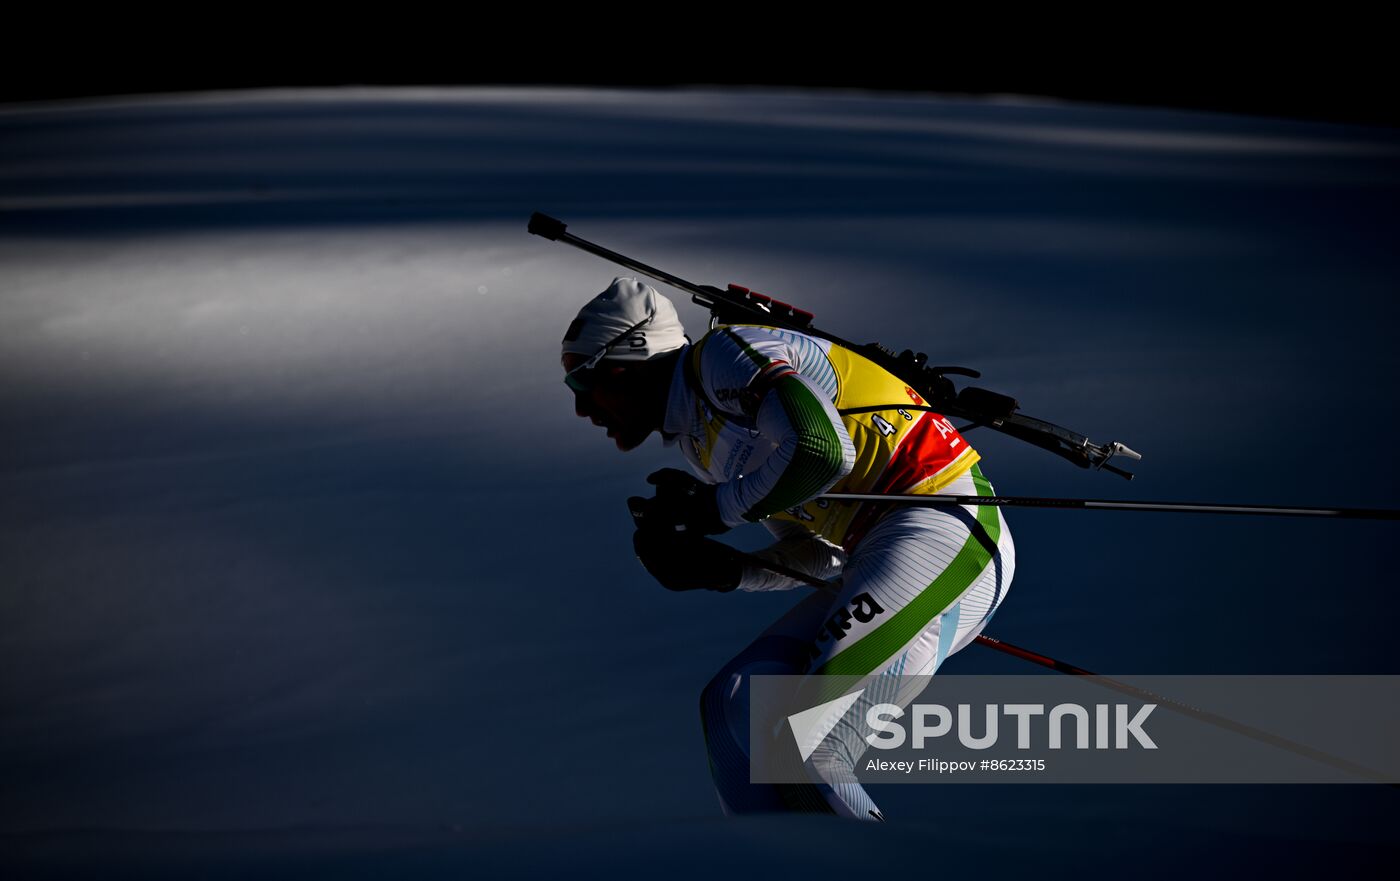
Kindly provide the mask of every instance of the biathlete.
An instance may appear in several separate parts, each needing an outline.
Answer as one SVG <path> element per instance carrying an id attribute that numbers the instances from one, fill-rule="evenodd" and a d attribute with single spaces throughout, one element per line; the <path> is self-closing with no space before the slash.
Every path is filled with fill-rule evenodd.
<path id="1" fill-rule="evenodd" d="M 621 451 L 634 449 L 656 431 L 667 445 L 678 445 L 692 473 L 667 468 L 648 477 L 656 495 L 629 500 L 638 528 L 633 540 L 640 560 L 658 581 L 672 590 L 783 590 L 806 585 L 706 537 L 746 523 L 761 522 L 777 540 L 754 558 L 835 582 L 834 592 L 813 592 L 791 608 L 718 672 L 701 693 L 701 713 L 711 770 L 723 811 L 728 814 L 779 811 L 824 812 L 862 820 L 885 819 L 853 773 L 866 745 L 854 721 L 875 703 L 909 704 L 946 658 L 972 642 L 1005 599 L 1014 574 L 1015 549 L 1001 509 L 991 506 L 927 507 L 841 502 L 817 498 L 829 492 L 994 495 L 974 450 L 946 417 L 931 411 L 905 381 L 845 346 L 790 330 L 748 324 L 720 325 L 692 344 L 671 302 L 648 284 L 620 277 L 580 311 L 563 338 L 562 363 L 578 415 L 604 427 Z M 804 783 L 784 785 L 750 784 L 749 677 L 758 674 L 860 677 L 864 691 L 803 761 Z"/>

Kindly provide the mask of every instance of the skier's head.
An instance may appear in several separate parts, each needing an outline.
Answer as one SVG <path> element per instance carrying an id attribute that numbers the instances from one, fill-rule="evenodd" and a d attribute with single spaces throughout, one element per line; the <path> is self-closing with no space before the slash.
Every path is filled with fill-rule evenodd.
<path id="1" fill-rule="evenodd" d="M 570 325 L 563 339 L 561 362 L 566 372 L 565 381 L 575 393 L 576 414 L 606 428 L 621 450 L 629 450 L 641 444 L 660 423 L 659 414 L 664 410 L 666 385 L 659 380 L 669 379 L 671 355 L 688 342 L 673 303 L 650 286 L 631 278 L 616 278 L 608 288 L 583 307 Z"/>

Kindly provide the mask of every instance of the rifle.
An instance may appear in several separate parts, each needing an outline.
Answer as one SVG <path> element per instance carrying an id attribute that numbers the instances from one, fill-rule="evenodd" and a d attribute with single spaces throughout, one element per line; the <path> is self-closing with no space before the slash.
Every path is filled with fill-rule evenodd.
<path id="1" fill-rule="evenodd" d="M 1087 436 L 1044 420 L 1019 413 L 1019 403 L 1015 398 L 971 385 L 958 390 L 949 376 L 980 378 L 980 371 L 965 367 L 928 364 L 928 355 L 907 349 L 899 353 L 877 342 L 858 345 L 813 326 L 814 314 L 737 284 L 729 284 L 726 289 L 696 284 L 568 233 L 565 223 L 536 211 L 529 220 L 528 231 L 550 240 L 563 242 L 691 294 L 693 302 L 711 311 L 711 325 L 755 323 L 777 327 L 825 339 L 860 354 L 906 382 L 929 404 L 920 406 L 902 402 L 903 409 L 921 409 L 969 421 L 960 431 L 984 426 L 1032 444 L 1053 453 L 1082 468 L 1105 470 L 1131 480 L 1134 474 L 1108 463 L 1116 457 L 1140 461 L 1141 455 L 1120 442 L 1094 443 Z M 851 412 L 887 409 L 879 405 Z"/>

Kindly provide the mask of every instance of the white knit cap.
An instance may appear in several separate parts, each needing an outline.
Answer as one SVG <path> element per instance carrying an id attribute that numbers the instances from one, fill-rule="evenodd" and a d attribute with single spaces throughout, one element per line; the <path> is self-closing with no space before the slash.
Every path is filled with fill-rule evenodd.
<path id="1" fill-rule="evenodd" d="M 594 356 L 611 343 L 612 347 L 601 357 L 614 360 L 644 361 L 681 348 L 688 341 L 673 303 L 654 288 L 633 278 L 618 277 L 609 287 L 586 304 L 568 328 L 562 343 L 562 352 Z"/>

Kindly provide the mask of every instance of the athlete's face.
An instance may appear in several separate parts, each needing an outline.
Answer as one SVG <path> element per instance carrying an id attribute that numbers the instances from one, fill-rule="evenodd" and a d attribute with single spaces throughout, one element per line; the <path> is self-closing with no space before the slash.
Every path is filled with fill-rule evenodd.
<path id="1" fill-rule="evenodd" d="M 604 362 L 597 368 L 590 371 L 590 387 L 587 392 L 573 391 L 577 415 L 607 429 L 607 436 L 613 439 L 620 450 L 627 451 L 640 446 L 651 433 L 652 428 L 647 421 L 641 396 L 630 379 L 629 369 Z M 587 356 L 570 353 L 563 356 L 561 363 L 567 373 L 588 360 Z"/>

